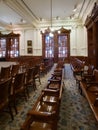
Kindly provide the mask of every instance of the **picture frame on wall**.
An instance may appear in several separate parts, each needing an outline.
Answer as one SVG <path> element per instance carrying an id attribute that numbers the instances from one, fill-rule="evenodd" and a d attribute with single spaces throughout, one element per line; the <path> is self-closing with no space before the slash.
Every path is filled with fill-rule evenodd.
<path id="1" fill-rule="evenodd" d="M 27 48 L 27 52 L 28 54 L 32 54 L 33 50 L 32 52 L 32 48 Z"/>
<path id="2" fill-rule="evenodd" d="M 32 46 L 32 40 L 27 40 L 27 46 Z"/>

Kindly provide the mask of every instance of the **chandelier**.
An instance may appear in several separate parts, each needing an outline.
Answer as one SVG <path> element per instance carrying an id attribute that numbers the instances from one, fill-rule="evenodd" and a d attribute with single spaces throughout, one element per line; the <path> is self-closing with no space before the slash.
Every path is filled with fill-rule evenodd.
<path id="1" fill-rule="evenodd" d="M 53 23 L 52 19 L 53 20 L 52 16 L 53 12 L 53 2 L 54 1 L 50 0 L 50 28 L 49 26 L 46 30 L 42 31 L 41 32 L 41 33 L 45 33 L 45 32 L 49 34 L 49 37 L 53 37 L 55 32 L 56 32 L 60 34 L 62 32 L 60 30 L 56 31 L 58 30 L 54 30 L 53 25 L 52 21 Z M 62 28 L 63 28 L 63 27 L 62 26 Z"/>

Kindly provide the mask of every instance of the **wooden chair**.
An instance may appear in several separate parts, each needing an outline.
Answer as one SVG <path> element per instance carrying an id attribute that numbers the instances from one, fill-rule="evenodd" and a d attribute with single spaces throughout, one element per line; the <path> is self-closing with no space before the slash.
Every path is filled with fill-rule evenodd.
<path id="1" fill-rule="evenodd" d="M 12 65 L 11 68 L 11 76 L 15 77 L 14 76 L 19 72 L 19 69 L 20 65 L 18 64 L 14 64 L 16 65 Z"/>
<path id="2" fill-rule="evenodd" d="M 43 63 L 41 63 L 40 66 L 40 74 L 44 76 L 45 75 L 47 71 L 46 70 L 45 64 Z"/>
<path id="3" fill-rule="evenodd" d="M 40 74 L 40 65 L 36 65 L 34 70 L 33 77 L 33 78 L 35 89 L 37 88 L 36 86 L 36 82 L 37 78 L 38 80 L 41 85 Z"/>
<path id="4" fill-rule="evenodd" d="M 28 69 L 26 73 L 25 81 L 25 85 L 28 97 L 29 97 L 29 87 L 32 87 L 34 91 L 35 89 L 35 85 L 33 77 L 33 74 L 35 70 L 35 67 L 32 67 Z"/>
<path id="5" fill-rule="evenodd" d="M 11 66 L 7 66 L 9 67 L 1 67 L 0 78 L 1 79 L 6 79 L 10 77 L 11 75 Z"/>
<path id="6" fill-rule="evenodd" d="M 12 84 L 10 94 L 10 98 L 14 106 L 14 108 L 17 115 L 16 99 L 18 95 L 19 95 L 26 98 L 24 99 L 27 100 L 27 96 L 25 84 L 24 85 L 25 81 L 25 73 L 17 73 L 15 76 L 14 80 Z"/>
<path id="7" fill-rule="evenodd" d="M 84 70 L 82 74 L 82 78 L 81 76 L 82 80 L 88 80 L 86 79 L 92 77 L 92 76 L 94 73 L 94 68 L 95 70 L 94 66 L 89 64 L 88 66 L 84 66 Z"/>
<path id="8" fill-rule="evenodd" d="M 82 74 L 83 75 L 76 75 L 76 84 L 77 84 L 80 91 L 80 93 L 82 93 L 80 85 L 80 81 L 84 81 L 89 82 L 91 79 L 92 81 L 92 79 L 94 76 L 94 66 L 89 64 L 88 66 L 84 66 L 84 68 Z"/>
<path id="9" fill-rule="evenodd" d="M 14 119 L 12 111 L 10 104 L 9 93 L 10 95 L 9 91 L 10 93 L 10 87 L 12 80 L 13 79 L 9 78 L 8 79 L 0 81 L 0 112 L 4 111 L 7 106 L 9 109 L 8 113 L 9 112 L 13 121 L 13 119 Z"/>

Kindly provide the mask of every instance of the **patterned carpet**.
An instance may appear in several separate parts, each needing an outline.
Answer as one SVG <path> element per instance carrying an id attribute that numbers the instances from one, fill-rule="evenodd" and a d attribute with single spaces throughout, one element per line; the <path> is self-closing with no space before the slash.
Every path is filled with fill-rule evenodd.
<path id="1" fill-rule="evenodd" d="M 95 118 L 91 110 L 87 101 L 84 96 L 81 96 L 78 90 L 78 87 L 76 86 L 76 82 L 74 78 L 71 70 L 69 64 L 65 64 L 65 79 L 64 81 L 65 85 L 64 90 L 62 97 L 61 105 L 60 110 L 60 119 L 58 123 L 58 130 L 98 130 L 98 123 Z M 18 101 L 17 106 L 18 104 L 18 110 L 19 112 L 15 117 L 14 121 L 12 121 L 9 115 L 10 114 L 0 114 L 0 130 L 20 130 L 20 127 L 23 123 L 25 119 L 27 112 L 31 109 L 37 98 L 40 94 L 40 92 L 44 87 L 47 83 L 47 81 L 51 74 L 53 70 L 53 67 L 52 69 L 46 76 L 41 78 L 41 84 L 40 86 L 38 82 L 37 85 L 38 90 L 34 91 L 36 92 L 32 91 L 30 94 L 30 97 L 28 101 L 26 103 L 26 101 L 22 99 Z"/>

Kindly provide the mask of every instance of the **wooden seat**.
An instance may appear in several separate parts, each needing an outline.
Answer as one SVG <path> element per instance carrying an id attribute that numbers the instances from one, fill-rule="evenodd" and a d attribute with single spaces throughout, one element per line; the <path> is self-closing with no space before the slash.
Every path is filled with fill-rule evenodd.
<path id="1" fill-rule="evenodd" d="M 7 108 L 8 107 L 9 108 L 8 112 L 10 113 L 12 120 L 14 119 L 13 116 L 12 109 L 11 109 L 9 95 L 10 87 L 12 79 L 10 78 L 8 78 L 8 79 L 0 81 L 0 112 L 4 111 L 6 107 Z"/>
<path id="2" fill-rule="evenodd" d="M 49 102 L 52 103 L 58 103 L 59 104 L 61 100 L 62 90 L 62 88 L 56 90 L 50 89 L 45 89 L 41 91 L 44 92 L 43 95 L 43 101 L 49 103 Z"/>

